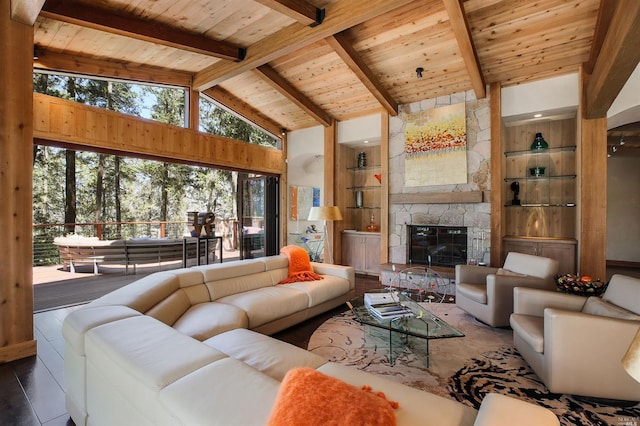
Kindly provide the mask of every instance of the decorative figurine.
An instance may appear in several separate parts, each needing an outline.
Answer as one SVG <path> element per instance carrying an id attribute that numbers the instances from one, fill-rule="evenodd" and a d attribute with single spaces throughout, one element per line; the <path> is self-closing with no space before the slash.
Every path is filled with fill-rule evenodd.
<path id="1" fill-rule="evenodd" d="M 542 136 L 542 133 L 536 133 L 535 136 L 534 140 L 531 145 L 530 148 L 532 150 L 539 150 L 548 149 L 549 147 L 548 143 L 546 142 Z"/>
<path id="2" fill-rule="evenodd" d="M 520 190 L 519 186 L 519 182 L 515 181 L 511 183 L 511 190 L 512 190 L 514 194 L 514 198 L 512 200 L 512 205 L 520 205 L 521 203 L 520 199 L 518 198 Z"/>

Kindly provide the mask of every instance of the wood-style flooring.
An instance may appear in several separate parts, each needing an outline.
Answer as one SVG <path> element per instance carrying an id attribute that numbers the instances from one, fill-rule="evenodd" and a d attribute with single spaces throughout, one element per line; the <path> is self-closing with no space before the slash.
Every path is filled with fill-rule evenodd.
<path id="1" fill-rule="evenodd" d="M 38 346 L 38 355 L 32 357 L 0 365 L 0 426 L 43 426 L 74 425 L 65 408 L 65 388 L 63 355 L 64 351 L 64 342 L 62 336 L 62 323 L 66 315 L 80 306 L 76 306 L 36 313 L 34 317 L 34 333 Z M 346 306 L 341 306 L 289 329 L 277 333 L 274 337 L 306 349 L 309 340 L 315 329 L 327 319 L 346 310 Z M 356 276 L 356 292 L 362 293 L 372 288 L 379 288 L 380 284 L 377 277 Z"/>

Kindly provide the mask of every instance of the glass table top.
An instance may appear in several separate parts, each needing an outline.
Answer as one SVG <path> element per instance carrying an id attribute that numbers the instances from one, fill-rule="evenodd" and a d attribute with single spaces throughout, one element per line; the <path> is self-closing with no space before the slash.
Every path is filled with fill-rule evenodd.
<path id="1" fill-rule="evenodd" d="M 364 295 L 352 299 L 349 303 L 350 307 L 356 318 L 360 323 L 425 339 L 431 339 L 457 337 L 464 337 L 463 333 L 432 313 L 425 307 L 426 303 L 420 304 L 414 301 L 406 294 L 402 292 L 388 292 L 385 290 L 377 292 L 367 292 L 370 293 L 386 293 L 396 302 L 400 305 L 407 308 L 411 311 L 411 315 L 404 316 L 388 319 L 380 319 L 374 316 L 365 304 Z"/>

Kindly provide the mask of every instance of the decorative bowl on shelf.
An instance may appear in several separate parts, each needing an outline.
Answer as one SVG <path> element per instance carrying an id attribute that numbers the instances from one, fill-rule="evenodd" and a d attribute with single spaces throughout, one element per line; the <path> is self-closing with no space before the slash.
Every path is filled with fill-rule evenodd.
<path id="1" fill-rule="evenodd" d="M 531 177 L 532 176 L 539 176 L 544 175 L 546 167 L 533 167 L 529 169 Z"/>
<path id="2" fill-rule="evenodd" d="M 566 274 L 562 275 L 556 275 L 555 278 L 556 285 L 559 291 L 570 294 L 585 296 L 600 296 L 606 289 L 608 284 L 603 282 L 599 279 L 595 280 L 588 276 L 578 276 L 570 274 Z"/>

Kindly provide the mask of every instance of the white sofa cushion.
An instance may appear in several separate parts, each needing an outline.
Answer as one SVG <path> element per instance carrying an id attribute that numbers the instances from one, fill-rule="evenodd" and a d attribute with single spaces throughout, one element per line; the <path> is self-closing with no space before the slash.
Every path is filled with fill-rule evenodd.
<path id="1" fill-rule="evenodd" d="M 560 423 L 556 415 L 551 411 L 539 406 L 504 395 L 494 393 L 490 393 L 485 396 L 481 404 L 481 408 L 475 421 L 474 426 L 490 426 L 537 425 L 559 425 Z"/>
<path id="2" fill-rule="evenodd" d="M 633 277 L 616 274 L 611 277 L 607 290 L 602 296 L 603 300 L 623 308 L 636 314 L 640 315 L 640 279 Z"/>
<path id="3" fill-rule="evenodd" d="M 542 354 L 544 350 L 544 317 L 541 317 L 530 315 L 519 314 L 513 313 L 510 318 L 510 324 L 515 334 L 519 336 L 535 351 Z"/>
<path id="4" fill-rule="evenodd" d="M 139 279 L 134 282 L 115 291 L 107 294 L 91 302 L 91 306 L 118 305 L 125 305 L 142 313 L 144 313 L 161 301 L 165 299 L 180 288 L 180 281 L 177 275 L 169 272 L 158 272 Z"/>
<path id="5" fill-rule="evenodd" d="M 456 291 L 460 294 L 475 302 L 482 304 L 487 304 L 487 297 L 486 284 L 479 284 L 461 283 L 456 285 Z"/>
<path id="6" fill-rule="evenodd" d="M 238 329 L 220 334 L 208 339 L 204 343 L 228 355 L 245 363 L 275 379 L 281 381 L 289 370 L 296 367 L 303 367 L 316 368 L 327 362 L 324 358 L 305 350 L 292 345 L 246 329 Z"/>
<path id="7" fill-rule="evenodd" d="M 114 383 L 118 383 L 122 393 L 127 391 L 127 382 L 137 382 L 151 390 L 157 391 L 181 377 L 217 360 L 228 357 L 227 355 L 199 342 L 148 316 L 138 316 L 117 321 L 97 327 L 87 332 L 85 340 L 87 356 L 95 366 L 113 370 L 110 374 Z"/>
<path id="8" fill-rule="evenodd" d="M 80 355 L 85 355 L 85 333 L 90 330 L 101 325 L 110 323 L 117 320 L 143 315 L 141 313 L 125 306 L 97 306 L 89 305 L 71 313 L 65 319 L 62 329 L 62 333 L 66 343 L 76 352 Z"/>
<path id="9" fill-rule="evenodd" d="M 185 425 L 230 426 L 260 426 L 266 423 L 275 400 L 280 382 L 233 358 L 227 358 L 203 367 L 195 374 L 187 375 L 161 390 L 158 397 L 163 406 Z"/>
<path id="10" fill-rule="evenodd" d="M 412 388 L 397 382 L 393 382 L 380 376 L 365 372 L 352 367 L 339 364 L 333 362 L 329 362 L 316 369 L 325 374 L 338 378 L 357 387 L 370 386 L 374 392 L 383 391 L 387 399 L 399 402 L 399 408 L 395 410 L 397 425 L 404 425 L 438 426 L 445 425 L 469 426 L 473 425 L 477 412 L 473 409 L 457 402 L 437 395 Z"/>
<path id="11" fill-rule="evenodd" d="M 503 267 L 505 269 L 529 276 L 533 276 L 541 278 L 551 278 L 557 272 L 558 264 L 557 260 L 551 260 L 547 258 L 515 252 L 509 252 L 505 260 Z"/>
<path id="12" fill-rule="evenodd" d="M 238 260 L 206 265 L 202 265 L 193 267 L 190 269 L 199 271 L 203 274 L 205 282 L 235 277 L 244 275 L 248 275 L 265 272 L 265 263 L 257 259 L 249 259 L 247 260 Z"/>
<path id="13" fill-rule="evenodd" d="M 308 307 L 316 306 L 327 301 L 341 296 L 349 292 L 350 281 L 335 276 L 323 275 L 322 282 L 316 281 L 306 281 L 287 284 L 283 284 L 284 287 L 297 289 L 306 293 L 309 300 Z"/>
<path id="14" fill-rule="evenodd" d="M 235 306 L 223 303 L 213 302 L 207 302 L 192 306 L 171 326 L 180 332 L 201 341 L 209 338 L 214 335 L 238 328 L 248 328 L 248 317 L 244 311 Z"/>
<path id="15" fill-rule="evenodd" d="M 218 279 L 207 281 L 206 284 L 212 301 L 218 300 L 227 296 L 273 286 L 271 275 L 267 272 L 261 272 L 253 274 L 242 275 L 235 277 Z"/>
<path id="16" fill-rule="evenodd" d="M 249 322 L 249 328 L 252 329 L 277 319 L 280 319 L 292 314 L 303 310 L 308 307 L 308 297 L 306 293 L 296 289 L 279 285 L 260 288 L 249 291 L 230 295 L 216 300 L 221 303 L 227 303 L 238 307 L 246 312 Z"/>
<path id="17" fill-rule="evenodd" d="M 640 321 L 640 316 L 632 312 L 608 302 L 598 297 L 593 296 L 588 298 L 582 310 L 583 313 L 621 319 Z"/>

